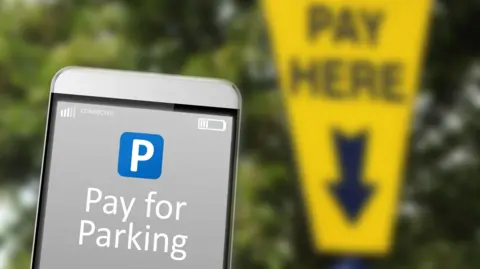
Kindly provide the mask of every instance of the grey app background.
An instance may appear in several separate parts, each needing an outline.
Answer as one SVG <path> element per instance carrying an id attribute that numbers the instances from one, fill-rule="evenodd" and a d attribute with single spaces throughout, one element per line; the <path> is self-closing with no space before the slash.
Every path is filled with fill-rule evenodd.
<path id="1" fill-rule="evenodd" d="M 56 110 L 51 148 L 51 159 L 47 181 L 48 194 L 44 209 L 44 225 L 41 245 L 36 245 L 41 251 L 39 269 L 126 268 L 168 268 L 172 269 L 195 268 L 219 269 L 223 267 L 228 199 L 233 118 L 229 116 L 215 116 L 160 110 L 98 105 L 58 101 Z M 129 178 L 121 177 L 117 172 L 118 156 L 120 137 L 123 132 L 159 134 L 164 138 L 163 170 L 160 178 L 156 180 Z M 151 217 L 147 219 L 145 199 L 150 191 L 157 191 L 157 195 L 152 197 L 157 201 L 169 200 L 175 208 L 176 202 L 187 202 L 187 206 L 181 208 L 180 220 L 175 220 L 175 214 L 168 220 L 156 218 L 154 202 Z M 118 198 L 117 215 L 103 214 L 104 198 L 97 204 L 93 204 L 89 213 L 86 212 L 87 190 L 90 186 L 102 190 L 103 196 L 112 195 Z M 83 245 L 79 245 L 80 225 L 82 219 L 95 222 L 95 229 L 108 228 L 111 232 L 110 248 L 101 248 L 96 245 L 97 236 L 106 234 L 95 232 L 92 236 L 84 237 Z M 151 243 L 148 251 L 143 251 L 145 231 L 150 232 L 150 241 L 153 233 L 166 233 L 169 237 L 169 249 L 167 253 L 163 252 L 163 238 L 159 239 L 158 250 L 153 252 Z M 223 132 L 199 130 L 197 122 L 200 117 L 222 119 L 227 122 L 227 130 Z M 188 235 L 186 245 L 180 249 L 186 250 L 187 256 L 184 261 L 174 261 L 170 256 L 174 235 Z M 137 241 L 143 250 L 127 247 L 128 224 L 134 222 L 134 230 L 143 232 Z M 131 198 L 137 198 L 127 221 L 122 223 L 123 211 L 119 197 L 125 197 L 127 205 Z M 82 108 L 109 110 L 115 112 L 113 117 L 79 113 Z M 60 118 L 60 109 L 76 107 L 75 118 Z M 126 229 L 127 235 L 122 235 L 119 247 L 115 248 L 115 229 Z"/>

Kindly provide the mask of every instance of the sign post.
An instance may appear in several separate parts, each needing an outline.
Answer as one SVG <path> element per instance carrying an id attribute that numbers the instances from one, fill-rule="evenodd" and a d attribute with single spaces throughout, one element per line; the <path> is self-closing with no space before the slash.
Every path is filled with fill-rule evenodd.
<path id="1" fill-rule="evenodd" d="M 355 258 L 345 258 L 334 262 L 332 266 L 332 269 L 366 269 L 368 268 L 365 261 Z"/>
<path id="2" fill-rule="evenodd" d="M 263 0 L 263 7 L 266 17 L 288 116 L 312 240 L 317 252 L 346 257 L 382 256 L 388 254 L 391 248 L 407 145 L 414 103 L 420 75 L 422 57 L 432 4 L 430 0 L 352 0 L 348 1 L 336 0 Z M 360 259 L 341 259 L 332 268 L 365 268 Z"/>

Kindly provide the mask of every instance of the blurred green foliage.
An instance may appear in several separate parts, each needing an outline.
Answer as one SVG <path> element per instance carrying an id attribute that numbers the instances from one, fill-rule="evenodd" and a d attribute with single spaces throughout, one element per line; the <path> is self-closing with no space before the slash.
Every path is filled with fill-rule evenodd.
<path id="1" fill-rule="evenodd" d="M 56 70 L 68 65 L 79 65 L 225 78 L 234 82 L 242 91 L 245 105 L 242 132 L 240 170 L 235 229 L 234 268 L 323 268 L 322 261 L 310 253 L 304 222 L 295 188 L 296 182 L 280 97 L 275 85 L 275 74 L 260 10 L 255 0 L 117 0 L 70 0 L 34 1 L 0 0 L 0 182 L 4 195 L 17 205 L 18 191 L 32 180 L 37 183 L 41 161 L 49 84 Z M 480 125 L 476 120 L 479 114 L 478 89 L 480 76 L 476 70 L 480 49 L 480 1 L 437 1 L 433 22 L 420 101 L 426 101 L 417 112 L 417 126 L 414 132 L 402 208 L 399 222 L 394 254 L 376 264 L 378 268 L 459 269 L 480 267 L 479 249 L 480 198 L 480 166 L 476 157 L 480 143 Z M 13 242 L 15 247 L 8 253 L 10 269 L 29 268 L 34 218 L 34 208 L 17 206 L 20 216 L 0 234 L 0 245 L 3 250 Z M 459 128 L 451 128 L 451 121 L 461 123 Z M 457 154 L 468 157 L 455 162 Z"/>

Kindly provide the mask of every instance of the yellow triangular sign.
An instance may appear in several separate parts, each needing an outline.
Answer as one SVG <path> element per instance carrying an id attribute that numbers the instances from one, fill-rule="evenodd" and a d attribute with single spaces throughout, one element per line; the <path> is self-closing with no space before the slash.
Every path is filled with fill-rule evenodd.
<path id="1" fill-rule="evenodd" d="M 422 58 L 432 3 L 428 0 L 264 0 L 263 4 L 286 105 L 300 178 L 313 241 L 318 251 L 335 253 L 370 254 L 386 254 L 391 247 L 402 179 L 413 108 L 420 75 Z"/>

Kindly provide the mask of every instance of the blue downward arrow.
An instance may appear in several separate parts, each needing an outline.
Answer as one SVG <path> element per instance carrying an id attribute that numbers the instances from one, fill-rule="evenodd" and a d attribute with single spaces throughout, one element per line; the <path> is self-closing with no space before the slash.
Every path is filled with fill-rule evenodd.
<path id="1" fill-rule="evenodd" d="M 351 222 L 355 222 L 358 218 L 363 208 L 373 193 L 373 186 L 362 181 L 363 171 L 363 161 L 366 141 L 366 137 L 365 133 L 354 138 L 347 138 L 339 133 L 335 133 L 335 143 L 338 158 L 341 177 L 339 181 L 331 184 L 331 191 L 345 212 L 348 218 Z"/>

